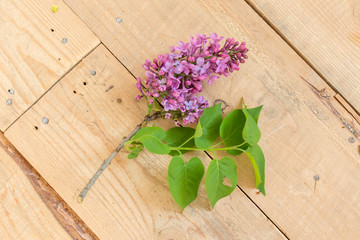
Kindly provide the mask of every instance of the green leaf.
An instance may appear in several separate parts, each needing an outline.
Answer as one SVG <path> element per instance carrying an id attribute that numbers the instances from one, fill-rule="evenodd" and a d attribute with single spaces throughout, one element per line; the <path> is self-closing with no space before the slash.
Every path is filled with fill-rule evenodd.
<path id="1" fill-rule="evenodd" d="M 219 160 L 212 160 L 207 170 L 205 181 L 206 191 L 209 199 L 213 209 L 218 200 L 231 194 L 231 193 L 235 188 L 237 184 L 237 173 L 236 168 L 237 168 L 236 164 L 232 158 L 228 157 L 224 157 L 223 159 Z M 231 180 L 231 187 L 223 183 L 227 181 L 225 180 Z"/>
<path id="2" fill-rule="evenodd" d="M 188 163 L 185 163 L 183 159 L 178 156 L 174 156 L 169 164 L 168 173 L 168 180 L 170 191 L 176 202 L 179 206 L 183 209 L 188 205 L 194 200 L 196 199 L 200 183 L 202 178 L 204 174 L 204 167 L 200 159 L 196 157 L 192 158 Z"/>
<path id="3" fill-rule="evenodd" d="M 219 133 L 219 128 L 222 121 L 221 103 L 214 106 L 206 109 L 205 109 L 200 118 L 197 127 L 195 134 L 195 142 L 196 146 L 200 149 L 204 149 L 209 147 L 215 142 L 218 137 Z"/>
<path id="4" fill-rule="evenodd" d="M 166 131 L 166 135 L 164 139 L 168 146 L 173 147 L 178 147 L 180 146 L 189 139 L 194 136 L 195 129 L 187 127 L 175 127 Z M 195 139 L 191 139 L 185 144 L 181 147 L 191 148 L 195 145 L 194 140 Z M 174 150 L 170 151 L 169 155 L 174 156 L 179 155 L 178 151 Z M 182 150 L 181 152 L 182 154 L 188 151 Z"/>
<path id="5" fill-rule="evenodd" d="M 165 132 L 162 128 L 158 127 L 145 127 L 141 129 L 134 135 L 134 136 L 132 140 L 137 140 L 143 143 L 143 144 L 147 150 L 153 153 L 160 154 L 166 154 L 170 152 L 170 147 L 162 142 L 160 141 L 165 138 Z"/>
<path id="6" fill-rule="evenodd" d="M 259 140 L 261 136 L 261 133 L 259 129 L 255 120 L 254 119 L 247 110 L 248 109 L 242 109 L 243 112 L 246 118 L 245 127 L 244 125 L 243 134 L 243 139 L 252 146 L 256 145 Z"/>
<path id="7" fill-rule="evenodd" d="M 243 109 L 236 109 L 229 113 L 224 119 L 221 124 L 220 129 L 220 136 L 222 139 L 226 147 L 230 147 L 239 145 L 243 143 L 244 143 L 243 135 L 242 135 L 244 127 L 246 122 L 246 118 L 242 110 Z M 236 150 L 227 150 L 228 152 L 229 153 L 233 155 L 237 155 L 242 153 L 242 151 Z M 247 147 L 247 143 L 240 147 L 242 148 L 240 149 L 246 149 Z"/>
<path id="8" fill-rule="evenodd" d="M 133 159 L 137 158 L 140 152 L 142 151 L 144 146 L 142 145 L 140 146 L 139 146 L 133 149 L 128 155 L 128 159 Z"/>
<path id="9" fill-rule="evenodd" d="M 195 134 L 194 132 L 194 137 L 197 138 L 201 137 L 203 134 L 203 132 L 202 127 L 200 123 L 198 123 L 196 129 Z"/>
<path id="10" fill-rule="evenodd" d="M 264 155 L 261 149 L 257 144 L 256 146 L 250 147 L 248 148 L 246 152 L 249 157 L 254 169 L 256 180 L 256 187 L 265 195 L 266 195 L 265 188 L 265 160 Z"/>
<path id="11" fill-rule="evenodd" d="M 170 151 L 170 147 L 163 143 L 159 140 L 158 139 L 151 136 L 146 137 L 142 138 L 142 141 L 144 145 L 147 150 L 153 153 L 160 154 L 168 154 Z"/>
<path id="12" fill-rule="evenodd" d="M 165 131 L 162 128 L 158 127 L 143 127 L 133 136 L 132 140 L 136 140 L 139 139 L 139 141 L 141 137 L 148 136 L 152 136 L 160 140 L 164 139 L 166 134 L 165 135 Z"/>
<path id="13" fill-rule="evenodd" d="M 256 122 L 252 116 L 248 111 L 249 110 L 245 109 L 238 109 L 234 110 L 226 116 L 221 124 L 220 129 L 220 135 L 226 147 L 230 147 L 239 145 L 245 142 L 247 143 L 243 145 L 239 148 L 244 150 L 250 145 L 256 145 L 260 138 L 261 134 Z M 235 155 L 242 153 L 242 151 L 236 150 L 228 150 L 229 153 Z M 255 112 L 253 109 L 251 112 Z"/>
<path id="14" fill-rule="evenodd" d="M 263 107 L 263 105 L 253 108 L 247 109 L 248 113 L 252 116 L 256 123 L 258 123 L 259 116 L 261 111 Z"/>

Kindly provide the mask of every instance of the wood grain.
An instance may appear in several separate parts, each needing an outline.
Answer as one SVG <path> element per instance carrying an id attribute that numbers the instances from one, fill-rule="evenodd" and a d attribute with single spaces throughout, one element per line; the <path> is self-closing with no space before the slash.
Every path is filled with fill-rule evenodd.
<path id="1" fill-rule="evenodd" d="M 247 0 L 254 8 L 278 30 L 280 34 L 284 36 L 316 69 L 342 96 L 346 98 L 355 109 L 360 112 L 360 36 L 360 2 L 357 0 L 330 0 L 326 1 L 288 0 Z"/>
<path id="2" fill-rule="evenodd" d="M 0 7 L 0 124 L 0 130 L 4 131 L 13 121 L 17 118 L 62 76 L 82 58 L 98 45 L 99 41 L 95 36 L 83 23 L 62 1 L 58 0 L 51 1 L 41 0 L 34 1 L 20 0 L 15 1 L 9 0 L 0 0 Z M 51 10 L 52 3 L 58 6 L 58 10 L 55 14 Z M 5 104 L 9 98 L 13 103 L 10 105 Z M 67 38 L 67 44 L 62 43 L 63 38 Z M 14 95 L 10 94 L 10 89 L 14 89 Z"/>
<path id="3" fill-rule="evenodd" d="M 231 196 L 218 203 L 215 210 L 211 211 L 203 185 L 200 191 L 199 198 L 182 213 L 172 198 L 167 185 L 167 166 L 172 157 L 166 156 L 158 156 L 145 152 L 135 160 L 128 160 L 124 152 L 119 154 L 105 171 L 88 194 L 82 204 L 77 203 L 77 195 L 104 160 L 130 131 L 142 120 L 146 110 L 146 104 L 134 100 L 138 90 L 134 87 L 135 80 L 104 46 L 101 45 L 69 73 L 13 125 L 5 133 L 7 137 L 60 195 L 76 212 L 95 233 L 101 239 L 252 239 L 283 239 L 284 237 L 249 200 L 238 188 Z M 202 152 L 201 157 L 206 165 L 211 160 Z M 50 119 L 47 125 L 40 123 L 44 115 Z M 96 72 L 95 77 L 89 73 L 93 68 Z M 160 121 L 158 125 L 165 126 Z"/>
<path id="4" fill-rule="evenodd" d="M 55 218 L 61 227 L 63 227 L 72 239 L 76 239 L 97 240 L 97 236 L 92 232 L 68 205 L 49 185 L 42 177 L 17 150 L 5 137 L 1 132 L 0 135 L 0 149 L 3 151 L 15 161 L 18 166 L 22 171 L 29 181 L 31 185 L 40 197 L 44 204 L 40 206 L 45 205 L 49 209 L 52 214 L 48 215 Z M 23 201 L 32 201 L 35 199 L 26 199 Z M 8 171 L 8 169 L 4 169 L 4 171 L 9 172 L 13 171 L 14 169 Z M 18 188 L 18 184 L 11 187 Z M 25 187 L 30 188 L 28 183 Z M 34 192 L 30 190 L 31 194 Z M 19 202 L 18 200 L 15 201 Z M 35 234 L 37 233 L 33 232 Z"/>
<path id="5" fill-rule="evenodd" d="M 266 155 L 267 197 L 260 196 L 254 187 L 254 176 L 249 162 L 244 156 L 237 159 L 239 166 L 239 184 L 255 202 L 290 238 L 301 239 L 317 239 L 321 238 L 344 239 L 360 239 L 360 191 L 356 183 L 360 181 L 358 144 L 348 142 L 349 137 L 355 136 L 359 129 L 356 121 L 337 101 L 331 88 L 277 35 L 249 5 L 242 1 L 216 1 L 212 0 L 186 1 L 138 1 L 126 2 L 114 0 L 103 1 L 91 0 L 86 3 L 66 0 L 66 2 L 130 71 L 138 77 L 144 76 L 141 65 L 146 58 L 154 58 L 157 54 L 168 52 L 168 45 L 175 45 L 179 40 L 186 41 L 196 33 L 208 33 L 215 32 L 247 42 L 250 50 L 248 62 L 241 67 L 241 71 L 226 79 L 219 80 L 212 86 L 206 87 L 205 94 L 212 101 L 217 98 L 224 98 L 234 109 L 243 95 L 248 106 L 265 105 L 260 122 L 263 137 L 260 143 Z M 355 73 L 353 67 L 357 60 L 351 55 L 354 62 L 343 68 L 350 73 Z M 345 94 L 356 99 L 357 91 Z M 316 174 L 320 176 L 320 182 L 314 182 L 313 178 Z M 117 17 L 123 18 L 120 24 L 115 21 Z M 339 61 L 344 57 L 331 59 Z M 359 86 L 352 86 L 352 91 Z M 329 40 L 334 35 L 328 35 Z"/>
<path id="6" fill-rule="evenodd" d="M 72 239 L 57 221 L 33 188 L 26 176 L 12 158 L 0 147 L 0 239 L 57 239 L 61 240 Z"/>

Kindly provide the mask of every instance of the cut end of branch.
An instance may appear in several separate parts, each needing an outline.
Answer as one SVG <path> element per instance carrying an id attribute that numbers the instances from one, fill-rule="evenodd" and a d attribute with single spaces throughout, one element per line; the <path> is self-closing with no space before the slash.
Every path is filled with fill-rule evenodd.
<path id="1" fill-rule="evenodd" d="M 83 201 L 83 197 L 79 195 L 77 198 L 78 203 L 80 203 L 80 205 Z"/>

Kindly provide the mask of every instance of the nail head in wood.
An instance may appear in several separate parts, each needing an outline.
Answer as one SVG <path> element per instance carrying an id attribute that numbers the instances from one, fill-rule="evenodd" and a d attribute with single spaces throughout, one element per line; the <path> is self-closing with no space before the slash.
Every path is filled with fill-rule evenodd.
<path id="1" fill-rule="evenodd" d="M 13 100 L 10 99 L 6 100 L 6 104 L 9 105 L 13 104 L 12 103 L 12 101 Z"/>
<path id="2" fill-rule="evenodd" d="M 8 90 L 11 95 L 14 95 L 15 92 L 14 89 L 10 89 Z"/>
<path id="3" fill-rule="evenodd" d="M 319 174 L 318 176 L 317 174 L 313 176 L 314 181 L 319 181 Z"/>
<path id="4" fill-rule="evenodd" d="M 45 124 L 48 124 L 49 123 L 49 119 L 47 117 L 43 117 L 42 121 L 44 125 Z"/>
<path id="5" fill-rule="evenodd" d="M 355 138 L 353 137 L 349 137 L 348 140 L 350 143 L 354 143 L 355 142 Z"/>
<path id="6" fill-rule="evenodd" d="M 92 70 L 90 71 L 91 75 L 94 75 L 92 76 L 96 75 L 96 71 L 95 70 Z"/>
<path id="7" fill-rule="evenodd" d="M 68 42 L 67 38 L 62 38 L 62 40 L 61 40 L 63 44 L 66 44 Z"/>
<path id="8" fill-rule="evenodd" d="M 123 20 L 119 17 L 116 18 L 117 23 L 121 23 L 122 21 Z"/>

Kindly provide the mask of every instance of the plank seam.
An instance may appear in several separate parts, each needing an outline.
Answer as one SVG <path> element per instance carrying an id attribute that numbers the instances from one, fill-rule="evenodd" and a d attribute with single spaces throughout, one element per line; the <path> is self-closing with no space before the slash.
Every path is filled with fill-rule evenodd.
<path id="1" fill-rule="evenodd" d="M 91 50 L 80 59 L 71 67 L 57 80 L 41 95 L 22 113 L 4 130 L 4 133 L 21 118 L 26 112 L 30 109 L 46 94 L 59 82 L 71 71 L 85 58 L 95 50 L 101 43 L 101 41 L 99 41 Z"/>
<path id="2" fill-rule="evenodd" d="M 82 239 L 95 240 L 99 239 L 96 235 L 76 213 L 61 197 L 49 184 L 23 156 L 11 143 L 4 135 L 0 130 L 0 146 L 16 163 L 20 168 L 25 175 L 36 192 L 57 221 L 70 236 L 74 239 Z"/>
<path id="3" fill-rule="evenodd" d="M 131 75 L 136 79 L 136 76 L 129 70 L 111 50 L 104 44 L 99 36 L 93 31 L 88 27 L 87 23 L 83 21 L 81 17 L 76 13 L 78 12 L 73 11 L 73 9 L 65 2 L 63 2 L 72 12 L 75 15 L 85 24 L 88 28 L 100 41 L 100 44 L 99 42 L 98 46 L 102 44 L 111 54 L 128 72 Z"/>
<path id="4" fill-rule="evenodd" d="M 237 186 L 244 195 L 250 200 L 263 215 L 277 228 L 277 230 L 281 232 L 286 239 L 290 240 L 290 239 L 287 235 L 273 220 L 258 206 L 244 190 L 238 185 Z"/>
<path id="5" fill-rule="evenodd" d="M 249 0 L 243 0 L 267 23 L 281 38 L 281 39 L 285 41 L 298 55 L 300 57 L 304 60 L 306 64 L 308 64 L 313 71 L 337 94 L 343 98 L 345 102 L 349 105 L 356 114 L 360 117 L 360 112 L 333 86 L 317 68 L 311 63 L 309 59 L 304 56 L 298 48 L 294 46 L 291 42 L 280 30 L 280 29 L 275 26 L 270 20 L 270 19 L 265 16 L 258 7 Z"/>
<path id="6" fill-rule="evenodd" d="M 360 124 L 360 116 L 356 114 L 357 113 L 353 111 L 355 110 L 349 106 L 347 102 L 340 94 L 336 94 L 334 97 L 339 104 L 354 118 L 356 122 Z"/>

